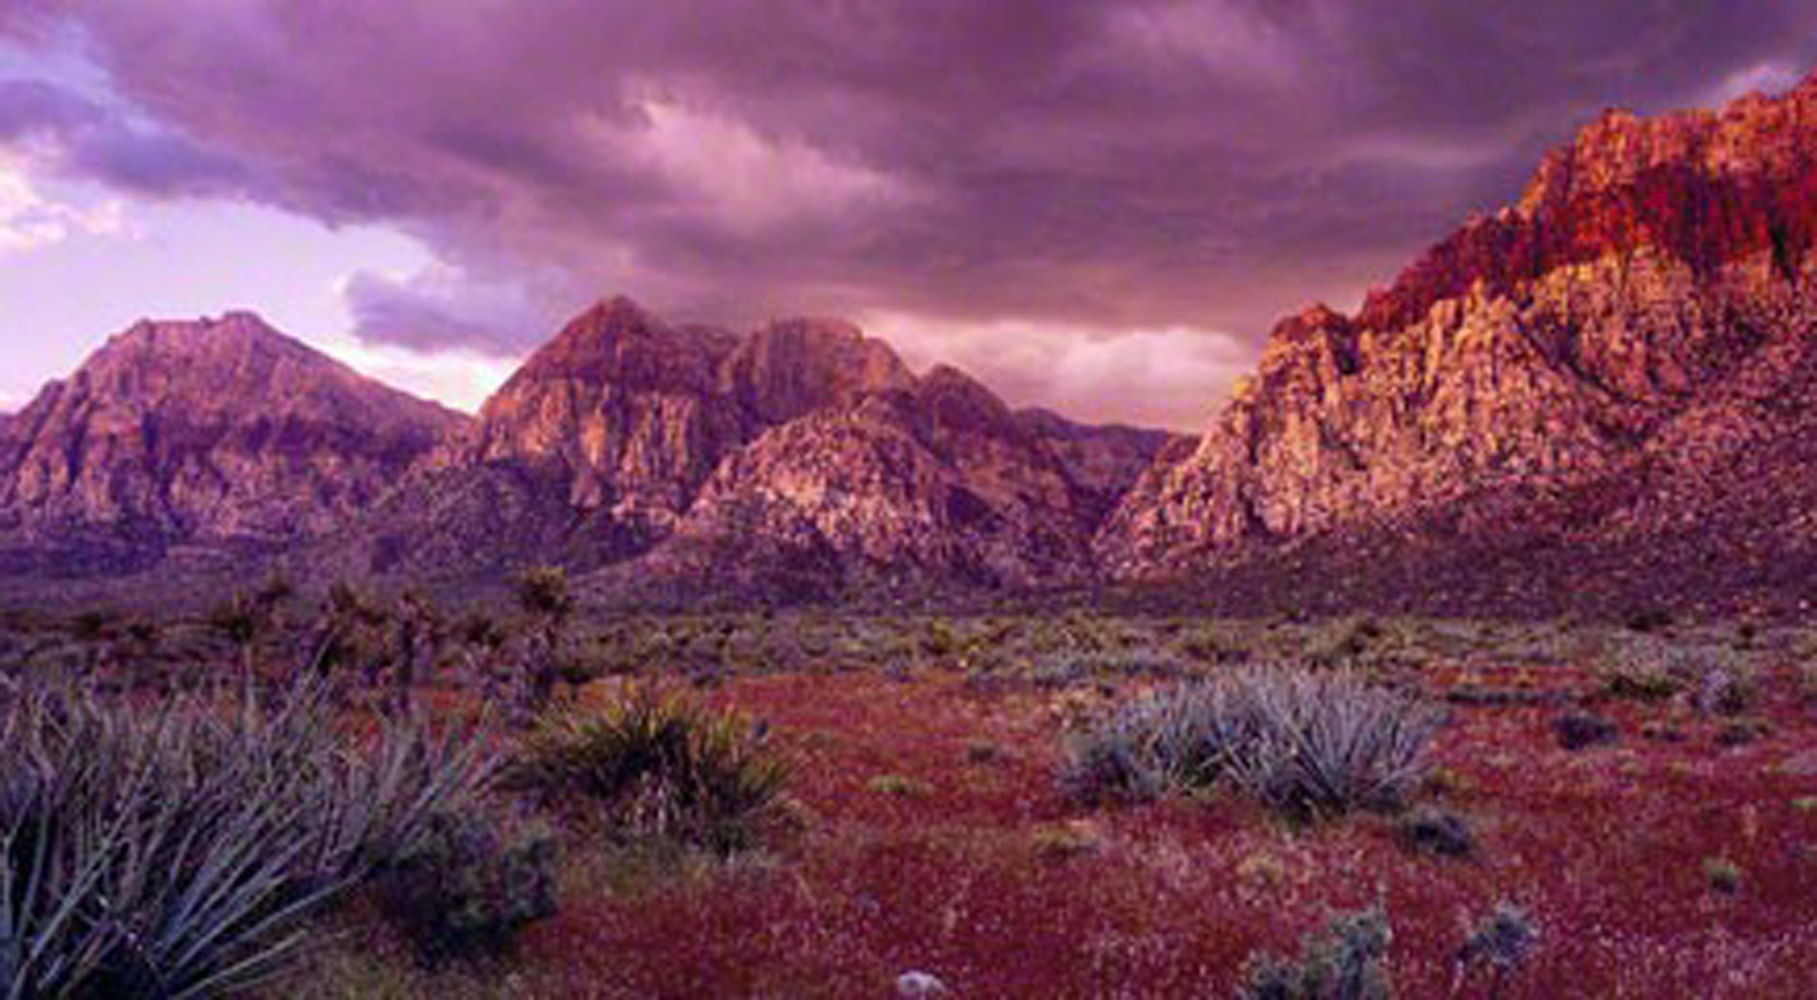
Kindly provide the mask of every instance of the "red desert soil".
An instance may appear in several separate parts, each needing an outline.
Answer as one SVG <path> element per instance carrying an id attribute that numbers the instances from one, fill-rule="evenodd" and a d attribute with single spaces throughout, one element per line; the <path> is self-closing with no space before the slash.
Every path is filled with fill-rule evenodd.
<path id="1" fill-rule="evenodd" d="M 1393 921 L 1392 972 L 1401 997 L 1452 996 L 1453 956 L 1466 922 L 1505 898 L 1527 907 L 1543 927 L 1540 950 L 1505 996 L 1804 997 L 1817 984 L 1817 802 L 1817 751 L 1810 710 L 1787 693 L 1762 712 L 1772 732 L 1748 746 L 1718 747 L 1719 722 L 1678 718 L 1682 743 L 1643 739 L 1640 725 L 1671 713 L 1659 705 L 1601 705 L 1624 729 L 1618 745 L 1578 752 L 1559 750 L 1548 727 L 1556 707 L 1458 708 L 1436 755 L 1448 774 L 1443 802 L 1473 820 L 1482 848 L 1471 861 L 1410 855 L 1384 819 L 1364 816 L 1298 830 L 1239 800 L 1090 811 L 1067 803 L 1054 789 L 1058 738 L 1070 695 L 975 690 L 949 674 L 906 680 L 849 674 L 735 680 L 712 697 L 767 721 L 799 763 L 795 792 L 810 819 L 776 864 L 744 866 L 703 878 L 644 879 L 630 892 L 571 894 L 560 917 L 528 932 L 521 981 L 533 995 L 585 997 L 885 997 L 905 970 L 927 970 L 967 997 L 1229 997 L 1247 957 L 1261 947 L 1289 953 L 1328 910 L 1384 902 Z M 1703 862 L 1727 857 L 1743 870 L 1739 891 L 1713 889 Z M 870 787 L 878 775 L 899 775 L 927 786 L 896 795 Z M 978 761 L 985 743 L 1009 752 L 1009 759 Z M 1489 996 L 1481 979 L 1458 995 Z"/>

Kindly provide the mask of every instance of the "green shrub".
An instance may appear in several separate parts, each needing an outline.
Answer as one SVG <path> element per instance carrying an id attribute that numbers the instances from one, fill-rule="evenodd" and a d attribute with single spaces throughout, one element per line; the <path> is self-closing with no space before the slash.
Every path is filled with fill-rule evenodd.
<path id="1" fill-rule="evenodd" d="M 1428 745 L 1442 717 L 1425 703 L 1372 684 L 1352 673 L 1253 668 L 1163 690 L 1127 705 L 1071 747 L 1061 782 L 1075 797 L 1091 802 L 1110 797 L 1144 798 L 1170 791 L 1201 792 L 1226 781 L 1278 808 L 1300 815 L 1339 813 L 1356 808 L 1388 808 L 1402 803 L 1424 778 Z"/>
<path id="2" fill-rule="evenodd" d="M 243 704 L 231 712 L 177 699 L 160 706 L 99 702 L 85 695 L 31 691 L 0 704 L 0 928 L 0 980 L 8 997 L 217 996 L 253 985 L 280 973 L 302 943 L 302 923 L 421 841 L 435 812 L 467 808 L 485 783 L 492 767 L 477 741 L 435 736 L 417 723 L 387 722 L 370 741 L 341 737 L 319 688 L 291 692 L 286 707 L 270 711 Z"/>
<path id="3" fill-rule="evenodd" d="M 391 865 L 379 881 L 379 897 L 384 914 L 408 934 L 428 960 L 475 955 L 500 955 L 508 952 L 520 931 L 531 923 L 554 915 L 557 909 L 557 843 L 547 831 L 513 829 L 485 812 L 438 813 L 422 841 Z"/>
<path id="4" fill-rule="evenodd" d="M 779 816 L 789 775 L 788 765 L 765 746 L 753 726 L 739 715 L 712 713 L 688 699 L 642 687 L 596 711 L 570 707 L 546 719 L 526 737 L 507 775 L 510 785 L 534 792 L 556 806 L 580 797 L 601 810 L 607 824 L 615 833 L 671 839 L 725 853 L 752 847 L 765 827 Z"/>
<path id="5" fill-rule="evenodd" d="M 1387 951 L 1392 939 L 1392 927 L 1384 912 L 1378 908 L 1360 912 L 1335 915 L 1323 930 L 1304 939 L 1296 962 L 1265 954 L 1251 963 L 1238 994 L 1241 1000 L 1387 1000 L 1394 995 L 1386 966 Z"/>

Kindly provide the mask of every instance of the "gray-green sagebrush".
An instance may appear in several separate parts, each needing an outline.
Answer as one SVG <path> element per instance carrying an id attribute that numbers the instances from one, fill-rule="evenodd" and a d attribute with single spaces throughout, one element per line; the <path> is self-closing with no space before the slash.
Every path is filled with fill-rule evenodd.
<path id="1" fill-rule="evenodd" d="M 278 708 L 234 707 L 177 698 L 147 708 L 71 690 L 13 691 L 0 705 L 0 994 L 11 1000 L 31 998 L 145 997 L 172 1000 L 222 995 L 259 984 L 282 972 L 307 942 L 311 918 L 416 844 L 436 814 L 469 808 L 491 779 L 495 764 L 483 738 L 434 731 L 421 719 L 385 721 L 369 736 L 346 735 L 322 689 L 306 685 L 285 693 Z"/>

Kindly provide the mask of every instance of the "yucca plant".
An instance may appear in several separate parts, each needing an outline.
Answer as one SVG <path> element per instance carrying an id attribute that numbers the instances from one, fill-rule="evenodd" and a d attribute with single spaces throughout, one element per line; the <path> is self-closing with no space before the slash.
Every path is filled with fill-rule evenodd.
<path id="1" fill-rule="evenodd" d="M 560 804 L 579 796 L 603 809 L 603 819 L 618 833 L 671 839 L 725 853 L 749 848 L 780 808 L 789 776 L 788 763 L 767 748 L 754 727 L 739 714 L 712 712 L 686 697 L 643 686 L 595 711 L 573 706 L 546 718 L 526 736 L 507 772 L 508 783 Z"/>
<path id="2" fill-rule="evenodd" d="M 319 688 L 305 688 L 271 711 L 241 706 L 229 713 L 203 703 L 175 699 L 153 709 L 101 702 L 83 693 L 32 690 L 0 705 L 0 992 L 9 997 L 211 997 L 250 987 L 279 973 L 303 945 L 306 921 L 425 837 L 431 815 L 468 806 L 489 778 L 492 764 L 479 742 L 435 735 L 421 722 L 388 723 L 369 741 L 341 736 Z"/>
<path id="3" fill-rule="evenodd" d="M 1127 705 L 1072 745 L 1062 780 L 1074 797 L 1090 800 L 1113 796 L 1141 798 L 1169 791 L 1205 791 L 1226 782 L 1279 808 L 1303 816 L 1398 805 L 1425 774 L 1425 751 L 1441 720 L 1437 712 L 1420 701 L 1376 685 L 1351 672 L 1312 672 L 1288 668 L 1252 668 L 1225 673 L 1211 680 L 1164 689 Z"/>

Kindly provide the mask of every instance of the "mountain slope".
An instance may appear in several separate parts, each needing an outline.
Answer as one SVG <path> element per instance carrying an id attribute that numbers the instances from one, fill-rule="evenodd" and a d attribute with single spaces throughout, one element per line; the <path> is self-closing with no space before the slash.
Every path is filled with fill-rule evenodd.
<path id="1" fill-rule="evenodd" d="M 140 323 L 112 339 L 67 380 L 52 383 L 0 429 L 0 563 L 10 571 L 114 571 L 157 561 L 171 546 L 271 547 L 327 530 L 370 504 L 416 461 L 462 427 L 466 418 L 376 383 L 275 330 L 251 313 L 231 313 L 217 320 Z"/>
<path id="2" fill-rule="evenodd" d="M 705 327 L 673 327 L 623 297 L 600 303 L 569 324 L 486 404 L 476 425 L 315 559 L 336 571 L 478 579 L 534 563 L 557 563 L 583 573 L 624 564 L 598 581 L 602 588 L 686 587 L 746 590 L 779 574 L 799 577 L 800 589 L 831 595 L 847 584 L 878 580 L 957 581 L 986 586 L 1080 577 L 1090 570 L 1089 539 L 1095 525 L 1169 437 L 1138 430 L 1085 428 L 1052 416 L 1019 415 L 970 377 L 945 367 L 917 377 L 886 344 L 837 319 L 776 320 L 742 337 Z"/>
<path id="3" fill-rule="evenodd" d="M 713 476 L 675 538 L 627 571 L 630 576 L 784 596 L 827 596 L 852 588 L 911 588 L 939 582 L 989 588 L 1078 581 L 1091 573 L 1088 540 L 1101 511 L 1095 495 L 1055 449 L 986 388 L 956 369 L 942 366 L 895 389 L 871 394 L 846 407 L 829 407 L 773 429 L 731 456 Z"/>
<path id="4" fill-rule="evenodd" d="M 1405 541 L 1411 560 L 1447 559 L 1446 548 L 1541 589 L 1558 582 L 1541 567 L 1569 554 L 1627 566 L 1688 549 L 1663 535 L 1723 513 L 1723 532 L 1704 526 L 1706 555 L 1769 536 L 1807 548 L 1799 510 L 1747 499 L 1757 485 L 1735 480 L 1743 468 L 1774 468 L 1803 495 L 1811 478 L 1796 460 L 1807 422 L 1804 400 L 1817 352 L 1817 275 L 1811 252 L 1817 231 L 1817 79 L 1779 99 L 1746 98 L 1719 112 L 1683 112 L 1648 121 L 1612 111 L 1547 159 L 1517 207 L 1472 222 L 1440 244 L 1350 318 L 1320 306 L 1276 327 L 1254 378 L 1241 384 L 1192 457 L 1150 471 L 1101 531 L 1096 547 L 1109 568 L 1126 577 L 1168 577 L 1310 545 L 1329 551 Z"/>

